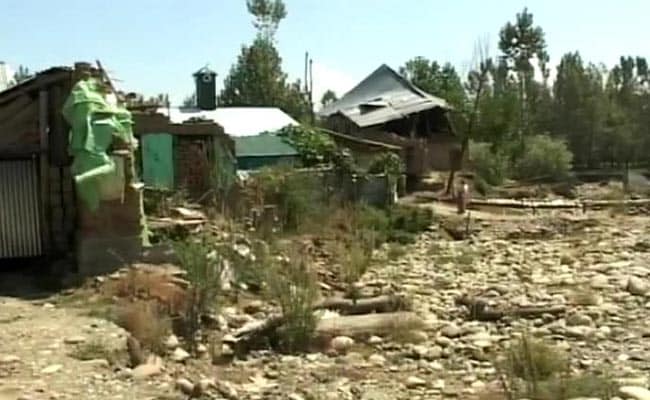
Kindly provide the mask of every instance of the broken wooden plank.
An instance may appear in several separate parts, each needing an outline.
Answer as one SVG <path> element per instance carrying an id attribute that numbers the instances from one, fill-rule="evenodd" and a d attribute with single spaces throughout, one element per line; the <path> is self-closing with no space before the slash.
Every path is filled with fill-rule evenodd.
<path id="1" fill-rule="evenodd" d="M 318 303 L 313 308 L 317 310 L 322 309 L 334 310 L 346 315 L 355 315 L 375 313 L 385 313 L 403 310 L 407 310 L 409 306 L 407 299 L 403 296 L 397 295 L 383 295 L 375 297 L 355 300 L 344 298 L 332 298 L 326 299 Z"/>

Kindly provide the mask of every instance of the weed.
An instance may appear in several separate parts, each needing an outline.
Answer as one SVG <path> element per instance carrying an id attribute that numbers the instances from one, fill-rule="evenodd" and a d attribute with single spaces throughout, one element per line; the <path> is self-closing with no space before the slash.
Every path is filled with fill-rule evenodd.
<path id="1" fill-rule="evenodd" d="M 564 353 L 540 340 L 532 338 L 525 332 L 520 339 L 513 343 L 507 351 L 503 368 L 506 374 L 503 383 L 505 393 L 510 393 L 509 398 L 520 398 L 520 393 L 529 398 L 536 398 L 544 389 L 545 382 L 565 375 L 568 371 L 568 359 Z"/>
<path id="2" fill-rule="evenodd" d="M 161 314 L 155 302 L 137 302 L 133 303 L 127 303 L 118 308 L 115 322 L 121 327 L 129 332 L 146 349 L 158 354 L 163 354 L 165 350 L 164 342 L 171 331 L 171 321 L 167 315 Z"/>
<path id="3" fill-rule="evenodd" d="M 290 257 L 281 262 L 274 263 L 267 271 L 267 288 L 269 297 L 279 304 L 282 312 L 284 323 L 279 333 L 278 344 L 282 350 L 292 353 L 307 349 L 310 345 L 317 321 L 312 309 L 313 304 L 318 296 L 318 288 L 316 279 L 308 259 L 300 253 L 298 249 L 293 249 L 290 253 Z"/>
<path id="4" fill-rule="evenodd" d="M 181 266 L 186 271 L 186 277 L 190 284 L 186 294 L 186 305 L 182 316 L 183 328 L 182 334 L 193 350 L 196 344 L 195 337 L 200 328 L 200 317 L 214 307 L 221 288 L 221 279 L 224 262 L 222 255 L 209 246 L 209 237 L 204 236 L 194 240 L 187 240 L 183 242 L 176 242 L 174 246 Z"/>
<path id="5" fill-rule="evenodd" d="M 352 241 L 348 246 L 342 245 L 339 246 L 339 254 L 341 265 L 342 279 L 347 286 L 349 297 L 356 300 L 359 296 L 357 284 L 359 280 L 367 270 L 372 260 L 372 247 L 364 247 L 364 243 L 361 239 L 356 241 Z"/>
<path id="6" fill-rule="evenodd" d="M 392 243 L 388 245 L 387 256 L 389 260 L 394 261 L 399 259 L 403 257 L 407 254 L 407 250 L 405 249 L 403 245 L 398 244 L 394 243 Z"/>

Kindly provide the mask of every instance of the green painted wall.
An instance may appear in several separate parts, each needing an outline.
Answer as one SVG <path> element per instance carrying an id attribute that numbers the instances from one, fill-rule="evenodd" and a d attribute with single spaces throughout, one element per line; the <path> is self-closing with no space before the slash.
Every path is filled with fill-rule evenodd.
<path id="1" fill-rule="evenodd" d="M 172 135 L 165 133 L 147 134 L 142 137 L 142 177 L 146 186 L 161 189 L 167 189 L 172 190 L 174 187 L 174 168 L 173 145 L 173 139 Z"/>

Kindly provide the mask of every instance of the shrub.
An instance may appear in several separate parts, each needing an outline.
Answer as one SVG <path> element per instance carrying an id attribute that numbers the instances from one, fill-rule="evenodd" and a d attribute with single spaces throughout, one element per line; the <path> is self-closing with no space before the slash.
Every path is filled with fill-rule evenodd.
<path id="1" fill-rule="evenodd" d="M 189 240 L 175 243 L 174 247 L 181 266 L 186 273 L 186 277 L 190 284 L 186 298 L 186 306 L 182 318 L 184 328 L 182 334 L 193 349 L 196 335 L 200 328 L 200 318 L 215 306 L 221 287 L 221 278 L 223 270 L 223 260 L 220 254 L 209 245 L 209 236 L 204 236 L 196 240 Z"/>
<path id="2" fill-rule="evenodd" d="M 349 297 L 356 300 L 359 296 L 356 285 L 359 280 L 367 270 L 372 260 L 372 244 L 364 245 L 364 240 L 360 238 L 351 242 L 347 247 L 344 245 L 340 246 L 339 254 L 341 264 L 342 280 L 346 283 Z"/>
<path id="3" fill-rule="evenodd" d="M 412 234 L 416 234 L 425 231 L 430 228 L 434 220 L 432 210 L 428 208 L 405 206 L 395 206 L 390 212 L 391 230 L 404 231 Z"/>
<path id="4" fill-rule="evenodd" d="M 527 140 L 523 154 L 518 160 L 515 167 L 517 177 L 523 179 L 546 177 L 556 180 L 562 179 L 567 177 L 572 165 L 573 155 L 564 141 L 556 139 L 543 135 L 536 135 Z"/>
<path id="5" fill-rule="evenodd" d="M 494 186 L 501 185 L 507 176 L 508 164 L 508 159 L 506 155 L 502 153 L 492 151 L 490 143 L 472 143 L 470 149 L 470 160 L 474 170 L 481 179 L 488 184 Z"/>
<path id="6" fill-rule="evenodd" d="M 311 266 L 306 256 L 300 254 L 300 249 L 294 249 L 290 253 L 290 257 L 269 267 L 267 271 L 267 288 L 269 297 L 280 305 L 283 318 L 283 324 L 278 333 L 278 345 L 281 350 L 292 353 L 308 349 L 316 326 L 316 319 L 312 307 L 318 296 L 318 289 L 316 277 L 311 270 Z"/>
<path id="7" fill-rule="evenodd" d="M 169 317 L 159 312 L 158 308 L 154 302 L 137 302 L 125 304 L 118 309 L 116 324 L 130 333 L 140 344 L 144 348 L 158 354 L 163 354 L 165 350 L 165 340 L 171 332 L 171 322 Z"/>

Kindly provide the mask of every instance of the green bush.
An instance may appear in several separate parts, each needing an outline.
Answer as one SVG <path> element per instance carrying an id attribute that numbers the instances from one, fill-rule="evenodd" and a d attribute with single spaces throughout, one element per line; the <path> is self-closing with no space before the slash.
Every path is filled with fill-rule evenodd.
<path id="1" fill-rule="evenodd" d="M 490 143 L 472 143 L 470 147 L 470 160 L 475 172 L 481 180 L 490 185 L 496 186 L 502 184 L 507 177 L 508 163 L 508 159 L 506 155 L 502 153 L 492 151 Z"/>
<path id="2" fill-rule="evenodd" d="M 538 135 L 530 138 L 526 141 L 525 148 L 523 153 L 516 163 L 515 168 L 517 178 L 524 179 L 547 177 L 556 180 L 566 178 L 572 166 L 573 155 L 564 141 L 556 139 L 543 135 Z"/>
<path id="3" fill-rule="evenodd" d="M 319 291 L 316 277 L 313 272 L 311 264 L 305 255 L 301 253 L 300 249 L 294 248 L 290 253 L 288 258 L 283 261 L 275 263 L 267 269 L 266 283 L 269 297 L 279 305 L 282 313 L 283 323 L 278 333 L 277 344 L 281 350 L 291 353 L 307 350 L 310 346 L 317 321 L 313 311 L 313 305 L 319 295 Z"/>

